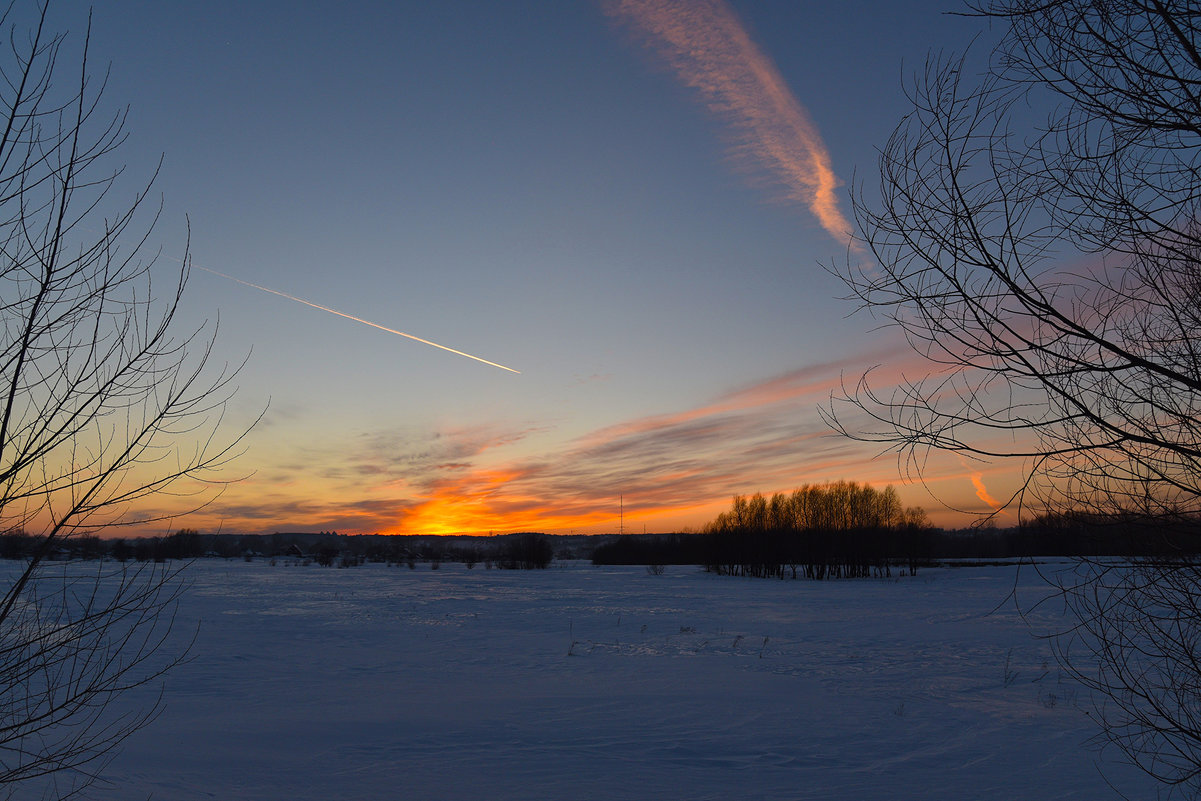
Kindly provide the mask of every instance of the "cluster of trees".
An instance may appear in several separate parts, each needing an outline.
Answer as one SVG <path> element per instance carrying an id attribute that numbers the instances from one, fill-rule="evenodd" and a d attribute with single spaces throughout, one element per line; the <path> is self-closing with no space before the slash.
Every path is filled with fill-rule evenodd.
<path id="1" fill-rule="evenodd" d="M 844 532 L 863 529 L 896 529 L 908 526 L 925 527 L 929 525 L 925 511 L 920 507 L 903 507 L 894 488 L 890 485 L 881 490 L 853 481 L 839 481 L 820 484 L 806 484 L 789 494 L 777 493 L 768 498 L 759 493 L 749 496 L 734 496 L 730 511 L 720 514 L 707 528 L 711 531 L 740 529 Z"/>
<path id="2" fill-rule="evenodd" d="M 921 507 L 904 507 L 891 485 L 880 491 L 864 483 L 841 481 L 823 484 L 807 484 L 789 494 L 735 496 L 729 511 L 722 513 L 706 527 L 704 564 L 711 572 L 758 577 L 850 578 L 891 575 L 892 567 L 903 563 L 912 575 L 929 553 L 929 522 Z"/>

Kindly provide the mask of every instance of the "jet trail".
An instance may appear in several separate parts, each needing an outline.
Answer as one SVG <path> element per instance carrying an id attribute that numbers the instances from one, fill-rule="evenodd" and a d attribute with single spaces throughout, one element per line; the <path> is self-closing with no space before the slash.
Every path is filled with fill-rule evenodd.
<path id="1" fill-rule="evenodd" d="M 510 372 L 520 374 L 520 371 L 444 345 L 352 315 L 268 287 L 263 286 L 199 265 L 192 265 L 196 268 L 258 290 L 279 296 L 377 329 L 403 337 Z"/>

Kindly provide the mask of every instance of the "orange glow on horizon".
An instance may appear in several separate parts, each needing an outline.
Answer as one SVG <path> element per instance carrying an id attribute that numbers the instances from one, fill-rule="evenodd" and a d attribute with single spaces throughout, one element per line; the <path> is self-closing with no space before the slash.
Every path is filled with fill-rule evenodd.
<path id="1" fill-rule="evenodd" d="M 387 534 L 433 536 L 477 535 L 526 531 L 596 533 L 618 532 L 622 515 L 618 499 L 581 499 L 568 503 L 535 499 L 501 491 L 505 483 L 516 475 L 511 471 L 491 471 L 481 476 L 483 486 L 447 485 L 438 489 L 433 496 L 406 510 L 396 525 L 381 532 Z M 654 519 L 696 517 L 697 511 L 713 504 L 707 503 L 670 508 L 629 506 L 624 512 L 625 526 Z"/>
<path id="2" fill-rule="evenodd" d="M 873 447 L 835 436 L 812 410 L 841 386 L 843 371 L 851 364 L 883 364 L 875 375 L 885 384 L 899 382 L 916 359 L 903 357 L 905 344 L 893 342 L 856 354 L 851 359 L 808 365 L 726 391 L 696 406 L 611 422 L 569 440 L 532 450 L 529 437 L 550 429 L 525 423 L 448 427 L 400 436 L 389 431 L 348 444 L 344 440 L 292 449 L 287 440 L 275 439 L 278 457 L 246 481 L 230 484 L 217 501 L 199 513 L 148 510 L 168 522 L 144 534 L 161 534 L 182 526 L 208 531 L 259 533 L 295 530 L 334 530 L 345 533 L 441 536 L 536 531 L 551 533 L 608 533 L 620 530 L 667 532 L 699 527 L 715 518 L 736 494 L 789 492 L 806 483 L 846 480 L 896 486 L 905 504 L 923 506 L 937 524 L 960 528 L 999 508 L 996 496 L 1007 497 L 1021 487 L 1020 467 L 1011 464 L 971 465 L 948 453 L 923 462 L 921 481 L 905 475 L 906 466 L 875 452 Z M 280 428 L 274 437 L 294 436 Z"/>
<path id="3" fill-rule="evenodd" d="M 981 472 L 933 474 L 928 485 L 890 481 L 885 471 L 856 471 L 836 461 L 817 468 L 814 477 L 780 483 L 747 481 L 730 490 L 718 489 L 689 503 L 649 494 L 625 496 L 624 512 L 617 496 L 576 494 L 571 497 L 535 496 L 539 485 L 528 483 L 520 469 L 466 470 L 454 480 L 445 480 L 424 497 L 400 504 L 390 524 L 380 519 L 379 514 L 355 508 L 337 508 L 339 523 L 292 523 L 292 529 L 276 518 L 265 526 L 260 520 L 223 518 L 202 522 L 193 515 L 170 526 L 168 530 L 184 526 L 210 531 L 239 531 L 269 533 L 276 530 L 334 529 L 344 533 L 426 536 L 476 536 L 532 531 L 559 534 L 610 534 L 623 527 L 626 533 L 664 533 L 688 529 L 697 530 L 728 508 L 732 496 L 739 494 L 790 492 L 803 484 L 835 480 L 840 476 L 878 486 L 896 485 L 904 504 L 924 506 L 935 524 L 950 528 L 965 527 L 978 517 L 968 499 L 985 501 L 988 512 L 1001 506 L 986 489 Z M 941 507 L 928 496 L 933 486 L 940 497 L 961 511 Z M 144 534 L 162 534 L 170 531 L 145 531 Z M 674 477 L 687 482 L 687 475 Z"/>

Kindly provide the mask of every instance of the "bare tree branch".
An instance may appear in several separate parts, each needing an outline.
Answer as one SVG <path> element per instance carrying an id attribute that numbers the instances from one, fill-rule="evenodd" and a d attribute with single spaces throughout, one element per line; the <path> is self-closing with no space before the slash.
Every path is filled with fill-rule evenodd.
<path id="1" fill-rule="evenodd" d="M 933 367 L 884 394 L 865 377 L 832 398 L 826 416 L 841 432 L 893 448 L 919 473 L 930 451 L 951 451 L 976 460 L 1013 459 L 1022 463 L 1026 481 L 1011 502 L 1022 519 L 1059 514 L 1164 533 L 1201 522 L 1201 7 L 1176 0 L 998 0 L 971 7 L 1000 27 L 999 38 L 982 70 L 973 70 L 971 56 L 932 56 L 910 90 L 913 107 L 882 150 L 878 198 L 861 187 L 853 197 L 856 220 L 871 261 L 839 270 L 857 303 L 896 327 Z M 1161 549 L 1167 556 L 1119 566 L 1082 559 L 1072 579 L 1055 584 L 1076 624 L 1058 642 L 1063 663 L 1104 698 L 1098 717 L 1110 742 L 1152 775 L 1191 794 L 1201 793 L 1201 623 L 1196 555 L 1175 554 L 1166 538 Z"/>
<path id="2" fill-rule="evenodd" d="M 45 794 L 68 796 L 94 780 L 118 744 L 153 718 L 155 708 L 125 708 L 116 701 L 128 690 L 154 681 L 181 658 L 186 642 L 171 645 L 175 603 L 183 587 L 178 568 L 75 565 L 49 561 L 64 540 L 140 520 L 132 511 L 138 501 L 159 493 L 193 495 L 198 507 L 212 497 L 203 489 L 222 482 L 220 470 L 238 452 L 241 436 L 223 437 L 222 417 L 238 370 L 213 366 L 214 330 L 175 331 L 188 274 L 187 257 L 164 288 L 155 283 L 157 254 L 145 252 L 162 207 L 149 203 L 150 182 L 126 201 L 119 200 L 121 167 L 109 163 L 125 139 L 125 110 L 108 116 L 100 102 L 107 78 L 96 80 L 90 68 L 90 21 L 74 51 L 65 36 L 48 32 L 48 3 L 36 5 L 27 29 L 20 20 L 28 10 L 14 0 L 0 16 L 9 36 L 0 60 L 0 532 L 24 532 L 38 540 L 29 559 L 0 577 L 0 788 L 0 794 L 41 787 Z"/>

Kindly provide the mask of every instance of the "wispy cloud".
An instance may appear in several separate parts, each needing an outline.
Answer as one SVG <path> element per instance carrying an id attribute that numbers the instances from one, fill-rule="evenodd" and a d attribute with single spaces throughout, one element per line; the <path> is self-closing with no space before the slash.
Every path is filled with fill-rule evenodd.
<path id="1" fill-rule="evenodd" d="M 615 532 L 619 496 L 624 502 L 625 524 L 632 528 L 646 521 L 653 531 L 708 521 L 735 493 L 786 491 L 805 483 L 845 478 L 874 483 L 896 482 L 899 469 L 894 457 L 879 458 L 878 446 L 855 442 L 833 434 L 815 411 L 840 385 L 844 369 L 857 374 L 866 363 L 881 363 L 880 383 L 900 383 L 903 372 L 918 363 L 902 340 L 844 361 L 806 365 L 726 391 L 695 407 L 622 421 L 565 441 L 548 425 L 501 422 L 427 430 L 405 426 L 335 442 L 314 441 L 303 448 L 284 446 L 248 480 L 234 485 L 202 515 L 180 523 L 205 530 L 256 531 L 335 529 L 340 531 L 432 534 L 505 532 L 521 530 Z M 977 497 L 993 509 L 998 504 L 984 485 L 985 473 L 1006 487 L 1012 481 L 994 468 L 962 464 L 952 458 L 929 466 L 925 478 L 960 509 L 972 510 Z M 923 503 L 924 490 L 912 488 L 913 502 Z"/>
<path id="2" fill-rule="evenodd" d="M 787 198 L 806 204 L 824 229 L 840 242 L 847 243 L 853 227 L 840 211 L 836 192 L 841 183 L 832 168 L 830 156 L 815 125 L 769 58 L 758 47 L 732 9 L 722 0 L 609 0 L 603 4 L 607 14 L 633 28 L 669 63 L 684 83 L 700 91 L 710 109 L 729 123 L 736 135 L 735 155 L 752 167 L 756 167 L 783 187 Z"/>
<path id="3" fill-rule="evenodd" d="M 315 443 L 283 453 L 248 481 L 234 486 L 208 511 L 213 523 L 188 522 L 195 527 L 215 528 L 217 518 L 238 530 L 267 531 L 298 527 L 370 532 L 443 533 L 526 530 L 616 530 L 618 498 L 623 497 L 627 522 L 671 518 L 671 525 L 702 522 L 735 493 L 793 488 L 803 482 L 847 477 L 887 482 L 892 464 L 871 466 L 871 450 L 831 434 L 814 410 L 839 383 L 844 363 L 830 362 L 800 367 L 720 394 L 704 405 L 671 413 L 646 416 L 607 426 L 568 441 L 558 440 L 547 426 L 489 424 L 428 431 L 406 428 L 374 433 L 338 443 Z M 900 345 L 858 356 L 852 362 L 887 361 Z"/>

